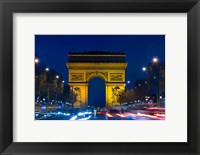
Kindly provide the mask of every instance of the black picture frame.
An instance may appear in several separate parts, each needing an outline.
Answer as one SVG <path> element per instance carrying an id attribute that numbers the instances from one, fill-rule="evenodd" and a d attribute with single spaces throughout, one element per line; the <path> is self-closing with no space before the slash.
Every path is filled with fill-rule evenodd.
<path id="1" fill-rule="evenodd" d="M 200 105 L 199 101 L 200 97 L 199 93 L 200 85 L 199 76 L 200 78 L 200 18 L 200 4 L 199 0 L 0 0 L 0 127 L 0 150 L 1 154 L 13 154 L 17 155 L 22 154 L 83 154 L 96 154 L 101 155 L 114 154 L 118 155 L 127 154 L 141 155 L 150 154 L 174 154 L 193 155 L 200 154 Z M 13 81 L 13 20 L 13 13 L 49 13 L 78 12 L 80 13 L 85 12 L 103 12 L 122 13 L 126 12 L 147 13 L 187 13 L 188 29 L 187 28 L 188 40 L 187 58 L 188 62 L 187 66 L 188 72 L 187 76 L 188 82 L 187 81 L 188 100 L 188 119 L 184 121 L 188 121 L 188 143 L 105 143 L 40 143 L 19 143 L 13 142 Z"/>

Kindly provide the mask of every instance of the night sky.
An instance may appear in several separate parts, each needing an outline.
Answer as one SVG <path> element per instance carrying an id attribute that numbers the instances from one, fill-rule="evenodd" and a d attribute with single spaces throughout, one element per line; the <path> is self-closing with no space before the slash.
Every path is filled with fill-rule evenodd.
<path id="1" fill-rule="evenodd" d="M 97 51 L 101 51 L 121 53 L 121 52 L 126 53 L 126 60 L 128 63 L 126 70 L 126 81 L 131 81 L 130 84 L 134 84 L 135 80 L 145 78 L 146 74 L 142 72 L 141 68 L 147 66 L 151 61 L 153 57 L 158 57 L 161 63 L 165 63 L 165 35 L 35 35 L 35 54 L 39 57 L 40 63 L 44 63 L 48 67 L 55 70 L 64 76 L 64 80 L 67 81 L 68 79 L 68 71 L 66 65 L 68 58 L 67 56 L 69 52 L 76 52 Z M 103 96 L 105 91 L 105 87 L 97 84 L 102 82 L 100 79 L 96 78 L 93 80 L 91 80 L 89 88 L 89 102 L 97 101 L 97 96 L 100 100 L 104 101 L 105 97 Z M 95 94 L 100 94 L 98 95 L 91 95 L 94 90 L 100 90 Z M 97 102 L 96 105 L 100 105 Z M 99 87 L 99 89 L 95 88 Z"/>

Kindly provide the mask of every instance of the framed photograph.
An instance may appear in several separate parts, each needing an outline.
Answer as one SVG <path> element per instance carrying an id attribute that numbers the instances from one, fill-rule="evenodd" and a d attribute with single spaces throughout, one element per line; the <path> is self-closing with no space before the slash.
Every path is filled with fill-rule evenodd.
<path id="1" fill-rule="evenodd" d="M 126 1 L 116 0 L 105 1 L 101 0 L 88 1 L 52 0 L 44 0 L 40 1 L 34 0 L 1 0 L 0 5 L 0 56 L 1 60 L 0 71 L 0 111 L 1 122 L 0 150 L 2 154 L 112 154 L 200 154 L 199 99 L 199 64 L 200 58 L 198 53 L 199 49 L 200 4 L 199 0 L 189 1 L 182 0 L 178 1 L 142 1 L 130 0 Z"/>
<path id="2" fill-rule="evenodd" d="M 123 120 L 165 120 L 165 35 L 96 35 L 35 35 L 35 120 Z M 126 53 L 119 52 L 126 47 Z M 59 46 L 59 52 L 55 49 Z M 151 52 L 152 48 L 157 50 Z M 70 51 L 79 51 L 77 52 L 68 52 Z M 115 50 L 114 53 L 109 51 Z M 60 70 L 61 74 L 57 72 Z"/>

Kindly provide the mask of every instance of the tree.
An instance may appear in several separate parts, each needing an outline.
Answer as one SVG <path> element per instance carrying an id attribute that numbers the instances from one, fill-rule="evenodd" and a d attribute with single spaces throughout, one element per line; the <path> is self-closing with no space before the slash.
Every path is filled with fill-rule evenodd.
<path id="1" fill-rule="evenodd" d="M 126 91 L 121 91 L 118 97 L 118 101 L 120 104 L 121 106 L 121 104 L 126 102 Z"/>
<path id="2" fill-rule="evenodd" d="M 68 102 L 72 104 L 72 108 L 73 106 L 73 102 L 74 104 L 77 100 L 77 94 L 75 94 L 72 87 L 70 89 L 68 100 Z"/>
<path id="3" fill-rule="evenodd" d="M 58 99 L 59 100 L 63 101 L 65 95 L 64 92 L 64 87 L 65 89 L 64 83 L 62 80 L 62 76 L 55 71 L 51 69 L 45 67 L 45 65 L 42 65 L 36 64 L 35 79 L 35 92 L 37 101 L 38 101 L 44 98 L 47 99 L 47 103 L 51 100 L 55 100 L 56 104 Z"/>
<path id="4" fill-rule="evenodd" d="M 70 94 L 69 92 L 68 102 L 72 104 L 72 107 L 74 103 L 77 102 L 81 102 L 81 89 L 78 87 L 72 88 L 74 87 L 70 87 Z"/>
<path id="5" fill-rule="evenodd" d="M 130 89 L 126 90 L 126 102 L 128 102 L 129 103 L 134 101 L 135 99 L 135 91 L 134 93 L 133 89 Z"/>
<path id="6" fill-rule="evenodd" d="M 118 102 L 121 104 L 124 103 L 128 103 L 132 102 L 135 98 L 135 94 L 133 90 L 134 89 L 129 89 L 127 90 L 121 91 L 118 98 Z"/>

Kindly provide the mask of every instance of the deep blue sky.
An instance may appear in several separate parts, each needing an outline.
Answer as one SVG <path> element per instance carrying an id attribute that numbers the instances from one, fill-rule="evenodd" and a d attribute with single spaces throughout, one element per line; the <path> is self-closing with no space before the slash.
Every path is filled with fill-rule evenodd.
<path id="1" fill-rule="evenodd" d="M 126 71 L 126 81 L 130 80 L 132 84 L 138 79 L 145 78 L 146 76 L 144 72 L 142 72 L 141 68 L 148 65 L 151 61 L 154 56 L 158 57 L 161 63 L 165 62 L 165 35 L 35 35 L 35 53 L 39 58 L 41 63 L 45 64 L 50 68 L 55 69 L 56 71 L 64 76 L 64 80 L 67 81 L 68 79 L 68 71 L 66 67 L 66 63 L 68 60 L 68 53 L 71 52 L 97 51 L 120 52 L 126 53 L 126 58 L 128 65 Z"/>

